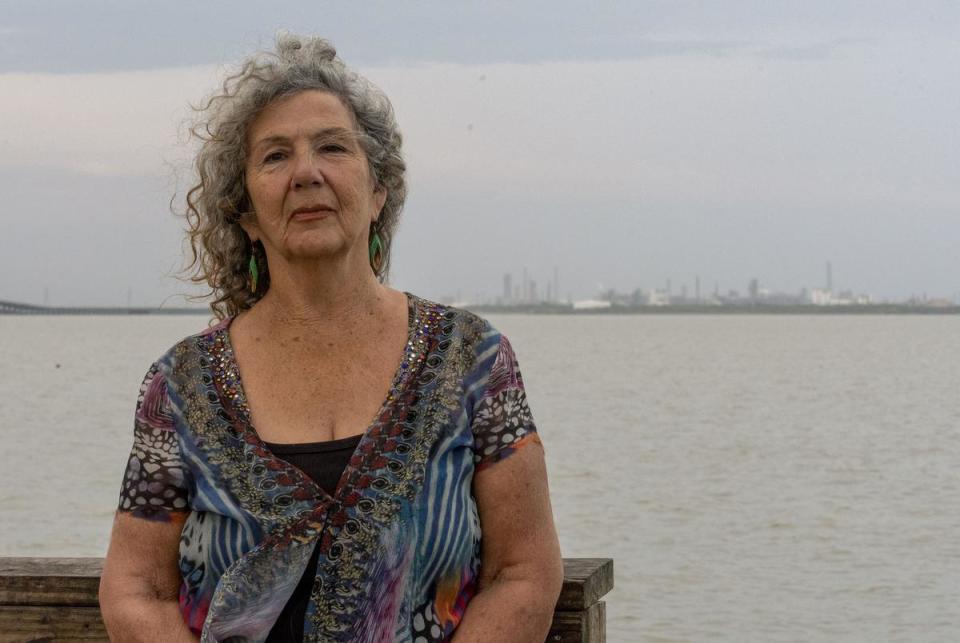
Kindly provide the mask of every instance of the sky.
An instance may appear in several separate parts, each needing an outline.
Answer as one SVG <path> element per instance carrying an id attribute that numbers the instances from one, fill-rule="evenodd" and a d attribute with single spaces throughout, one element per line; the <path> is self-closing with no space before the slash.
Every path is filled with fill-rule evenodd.
<path id="1" fill-rule="evenodd" d="M 52 305 L 183 305 L 182 295 L 199 291 L 174 278 L 183 261 L 182 221 L 172 214 L 189 183 L 192 145 L 184 131 L 191 110 L 246 54 L 271 47 L 278 29 L 323 36 L 334 43 L 343 59 L 382 88 L 394 104 L 404 138 L 410 191 L 393 251 L 391 285 L 426 297 L 473 301 L 500 296 L 505 272 L 518 284 L 525 269 L 542 294 L 557 268 L 560 298 L 586 299 L 605 289 L 689 288 L 699 276 L 704 291 L 745 291 L 752 277 L 773 292 L 825 286 L 827 261 L 832 262 L 834 287 L 883 298 L 960 297 L 960 4 L 953 2 L 820 1 L 506 2 L 194 2 L 0 0 L 0 299 Z"/>

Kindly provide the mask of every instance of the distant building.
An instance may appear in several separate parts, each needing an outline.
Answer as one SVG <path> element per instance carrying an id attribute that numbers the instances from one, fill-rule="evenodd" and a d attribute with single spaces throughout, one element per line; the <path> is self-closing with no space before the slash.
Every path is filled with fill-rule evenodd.
<path id="1" fill-rule="evenodd" d="M 821 289 L 812 289 L 809 294 L 809 302 L 814 305 L 822 306 L 839 305 L 868 305 L 872 303 L 872 297 L 864 294 L 856 295 L 849 291 L 845 291 L 835 295 L 832 291 Z"/>
<path id="2" fill-rule="evenodd" d="M 609 308 L 613 305 L 610 301 L 596 300 L 584 300 L 573 302 L 573 309 L 578 310 L 601 309 Z"/>
<path id="3" fill-rule="evenodd" d="M 809 293 L 809 300 L 811 304 L 819 306 L 831 305 L 833 302 L 833 296 L 831 291 L 824 289 L 818 289 L 814 288 Z"/>
<path id="4" fill-rule="evenodd" d="M 646 305 L 653 306 L 666 306 L 671 303 L 671 299 L 670 295 L 667 291 L 654 289 L 654 290 L 647 292 Z"/>

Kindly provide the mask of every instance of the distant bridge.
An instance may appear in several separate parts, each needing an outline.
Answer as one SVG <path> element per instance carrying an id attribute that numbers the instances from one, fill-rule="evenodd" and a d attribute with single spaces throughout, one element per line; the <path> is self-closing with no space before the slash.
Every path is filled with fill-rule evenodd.
<path id="1" fill-rule="evenodd" d="M 47 309 L 46 307 L 32 305 L 14 302 L 4 301 L 0 300 L 0 314 L 44 314 Z"/>
<path id="2" fill-rule="evenodd" d="M 168 315 L 191 314 L 210 314 L 210 310 L 206 308 L 192 307 L 168 307 L 164 308 L 148 307 L 57 307 L 41 306 L 0 300 L 0 315 Z"/>

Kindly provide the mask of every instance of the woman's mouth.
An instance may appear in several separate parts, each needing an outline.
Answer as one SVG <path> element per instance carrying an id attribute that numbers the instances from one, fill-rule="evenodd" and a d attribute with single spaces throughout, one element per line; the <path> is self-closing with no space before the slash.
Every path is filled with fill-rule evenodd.
<path id="1" fill-rule="evenodd" d="M 314 205 L 295 209 L 292 214 L 291 219 L 298 221 L 306 221 L 324 218 L 335 213 L 333 209 L 323 205 Z"/>

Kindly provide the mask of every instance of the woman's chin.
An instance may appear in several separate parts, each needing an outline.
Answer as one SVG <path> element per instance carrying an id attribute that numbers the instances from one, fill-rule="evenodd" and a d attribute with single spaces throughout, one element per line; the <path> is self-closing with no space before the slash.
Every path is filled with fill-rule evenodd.
<path id="1" fill-rule="evenodd" d="M 290 262 L 307 262 L 326 263 L 339 260 L 346 260 L 349 253 L 346 244 L 328 239 L 326 240 L 312 240 L 304 243 L 290 244 L 284 253 L 284 257 Z"/>

